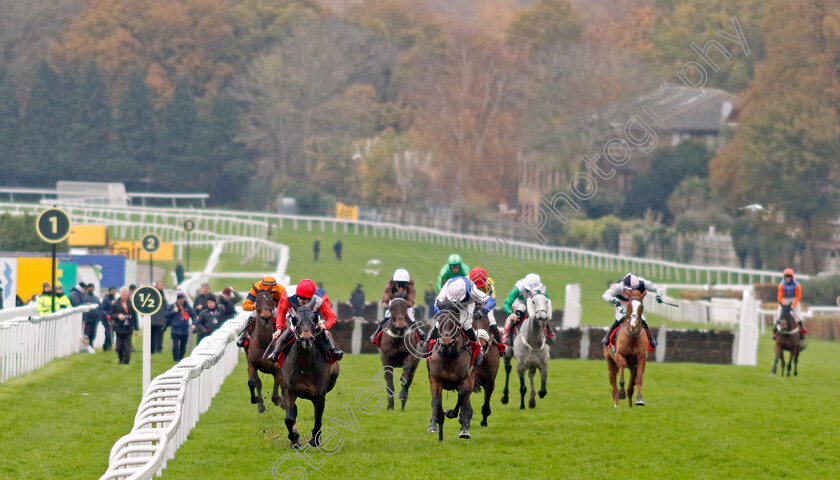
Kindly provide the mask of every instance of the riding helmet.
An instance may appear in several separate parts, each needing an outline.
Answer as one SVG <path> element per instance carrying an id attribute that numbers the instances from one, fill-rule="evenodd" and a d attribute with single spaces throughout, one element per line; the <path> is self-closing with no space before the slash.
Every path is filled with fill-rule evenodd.
<path id="1" fill-rule="evenodd" d="M 274 277 L 270 276 L 265 276 L 263 280 L 261 282 L 261 286 L 269 290 L 273 287 L 276 286 L 276 281 Z"/>
<path id="2" fill-rule="evenodd" d="M 309 279 L 303 279 L 297 285 L 295 293 L 300 297 L 311 298 L 314 296 L 316 289 L 315 285 L 313 281 Z"/>
<path id="3" fill-rule="evenodd" d="M 448 259 L 448 263 L 450 266 L 459 265 L 463 262 L 459 254 L 451 254 Z"/>
<path id="4" fill-rule="evenodd" d="M 788 268 L 784 270 L 783 275 L 784 276 L 788 276 L 789 274 L 792 278 L 794 275 L 794 271 L 792 268 Z"/>
<path id="5" fill-rule="evenodd" d="M 484 288 L 486 285 L 488 276 L 486 271 L 482 268 L 476 267 L 469 272 L 469 278 L 474 284 L 480 288 Z"/>
<path id="6" fill-rule="evenodd" d="M 409 273 L 406 269 L 400 268 L 395 271 L 393 275 L 393 282 L 400 282 L 407 283 L 410 281 L 410 277 Z"/>

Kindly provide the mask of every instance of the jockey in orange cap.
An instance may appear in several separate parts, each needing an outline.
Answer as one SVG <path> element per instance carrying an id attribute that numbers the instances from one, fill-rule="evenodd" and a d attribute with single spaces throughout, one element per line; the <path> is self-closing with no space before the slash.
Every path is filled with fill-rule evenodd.
<path id="1" fill-rule="evenodd" d="M 296 310 L 302 306 L 308 306 L 320 317 L 317 329 L 324 331 L 324 335 L 316 335 L 315 345 L 328 359 L 331 355 L 335 360 L 341 360 L 343 356 L 343 351 L 335 347 L 332 337 L 329 333 L 329 329 L 336 323 L 337 317 L 331 306 L 329 298 L 324 290 L 316 287 L 312 280 L 304 279 L 299 282 L 291 296 L 284 296 L 278 305 L 276 319 L 276 330 L 273 335 L 273 339 L 278 339 L 276 346 L 268 358 L 272 361 L 276 361 L 281 354 L 285 354 L 288 341 L 294 333 L 293 326 L 289 320 L 293 320 Z"/>
<path id="2" fill-rule="evenodd" d="M 252 312 L 255 308 L 254 302 L 259 291 L 270 291 L 274 300 L 278 305 L 285 295 L 285 288 L 277 283 L 274 277 L 270 276 L 265 276 L 262 280 L 255 283 L 250 290 L 242 306 L 243 310 Z M 254 327 L 254 322 L 255 316 L 252 314 L 246 327 L 240 333 L 236 344 L 240 347 L 244 347 L 246 341 Z"/>

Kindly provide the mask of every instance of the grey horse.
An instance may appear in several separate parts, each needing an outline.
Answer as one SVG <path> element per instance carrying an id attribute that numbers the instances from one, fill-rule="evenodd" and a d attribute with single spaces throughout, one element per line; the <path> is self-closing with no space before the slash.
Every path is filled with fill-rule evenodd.
<path id="1" fill-rule="evenodd" d="M 514 341 L 512 352 L 506 350 L 506 369 L 509 373 L 508 367 L 511 354 L 516 358 L 517 370 L 520 379 L 521 409 L 525 408 L 524 398 L 527 391 L 524 376 L 527 369 L 529 376 L 531 388 L 531 394 L 529 402 L 529 408 L 536 408 L 535 393 L 539 394 L 539 398 L 544 398 L 547 392 L 546 387 L 546 382 L 548 370 L 549 348 L 546 342 L 545 326 L 550 319 L 551 305 L 550 299 L 543 294 L 536 294 L 527 300 L 528 317 L 524 320 Z M 534 383 L 534 376 L 538 368 L 540 370 L 541 380 L 541 388 L 539 392 L 535 392 Z"/>

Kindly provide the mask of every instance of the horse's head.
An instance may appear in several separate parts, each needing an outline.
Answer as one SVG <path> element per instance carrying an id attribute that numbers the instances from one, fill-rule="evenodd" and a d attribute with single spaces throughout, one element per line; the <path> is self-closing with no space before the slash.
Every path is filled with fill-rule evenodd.
<path id="1" fill-rule="evenodd" d="M 781 305 L 780 324 L 780 329 L 783 331 L 790 331 L 794 329 L 797 325 L 793 317 L 793 307 L 789 305 Z"/>
<path id="2" fill-rule="evenodd" d="M 267 290 L 260 290 L 257 294 L 254 304 L 257 317 L 264 323 L 268 323 L 274 320 L 276 313 L 276 305 L 272 293 Z"/>
<path id="3" fill-rule="evenodd" d="M 529 317 L 537 322 L 540 327 L 544 327 L 550 318 L 552 312 L 551 307 L 551 300 L 543 293 L 536 293 L 527 299 L 526 303 Z"/>
<path id="4" fill-rule="evenodd" d="M 313 349 L 315 337 L 318 333 L 317 328 L 317 321 L 315 313 L 312 309 L 314 302 L 310 300 L 310 303 L 298 308 L 292 320 L 296 341 L 302 346 L 304 350 L 309 351 Z"/>
<path id="5" fill-rule="evenodd" d="M 441 309 L 438 318 L 438 327 L 440 348 L 439 353 L 443 356 L 454 356 L 458 355 L 463 343 L 462 327 L 459 321 L 459 312 L 456 305 L 450 303 L 440 307 Z"/>
<path id="6" fill-rule="evenodd" d="M 390 317 L 389 330 L 396 335 L 404 335 L 408 326 L 407 320 L 408 314 L 408 306 L 406 301 L 400 296 L 399 296 L 392 299 L 389 304 Z"/>
<path id="7" fill-rule="evenodd" d="M 625 318 L 627 322 L 631 335 L 636 335 L 640 334 L 642 326 L 643 302 L 646 292 L 641 292 L 633 290 L 628 295 L 628 304 Z"/>

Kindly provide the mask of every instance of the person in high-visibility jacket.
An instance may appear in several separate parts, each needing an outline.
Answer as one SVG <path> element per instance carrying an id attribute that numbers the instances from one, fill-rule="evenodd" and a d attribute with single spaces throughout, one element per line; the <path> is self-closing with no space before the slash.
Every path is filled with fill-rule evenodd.
<path id="1" fill-rule="evenodd" d="M 277 283 L 274 277 L 270 276 L 266 276 L 262 280 L 255 283 L 250 290 L 242 306 L 243 310 L 248 311 L 254 311 L 255 307 L 254 303 L 258 292 L 263 290 L 270 291 L 276 304 L 280 304 L 285 292 L 285 288 Z M 238 347 L 244 347 L 250 335 L 254 328 L 255 315 L 252 315 L 249 320 L 246 326 L 240 333 L 237 342 Z"/>
<path id="2" fill-rule="evenodd" d="M 44 283 L 43 293 L 36 299 L 38 314 L 41 316 L 49 314 L 53 312 L 52 308 L 53 298 L 55 296 L 55 311 L 64 308 L 70 308 L 72 305 L 67 295 L 64 294 L 62 284 L 56 281 L 55 292 L 51 292 L 48 283 Z"/>

